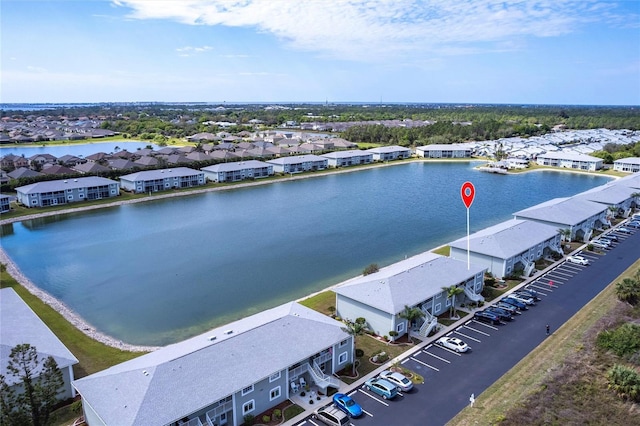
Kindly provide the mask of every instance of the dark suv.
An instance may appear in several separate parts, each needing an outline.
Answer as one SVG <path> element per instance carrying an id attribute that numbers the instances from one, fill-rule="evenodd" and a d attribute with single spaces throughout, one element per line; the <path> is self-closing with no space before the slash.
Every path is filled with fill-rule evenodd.
<path id="1" fill-rule="evenodd" d="M 508 311 L 504 309 L 497 307 L 492 307 L 494 306 L 487 308 L 485 311 L 492 313 L 498 316 L 500 320 L 505 321 L 512 321 L 514 318 L 512 314 Z"/>
<path id="2" fill-rule="evenodd" d="M 496 325 L 501 323 L 500 319 L 497 315 L 486 310 L 482 311 L 479 311 L 474 314 L 474 318 L 475 320 L 487 323 Z"/>

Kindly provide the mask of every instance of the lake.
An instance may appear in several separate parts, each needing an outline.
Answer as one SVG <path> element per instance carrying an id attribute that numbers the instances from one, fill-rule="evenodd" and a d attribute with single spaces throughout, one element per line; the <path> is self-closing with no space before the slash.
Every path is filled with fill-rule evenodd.
<path id="1" fill-rule="evenodd" d="M 473 163 L 415 162 L 405 164 L 254 187 L 209 193 L 26 221 L 3 227 L 2 247 L 31 281 L 68 305 L 99 331 L 126 342 L 141 345 L 166 345 L 228 322 L 304 296 L 360 274 L 371 262 L 384 266 L 451 241 L 466 234 L 466 210 L 460 198 L 460 186 L 469 179 L 476 186 L 476 198 L 470 210 L 471 233 L 513 217 L 511 213 L 556 197 L 570 196 L 607 182 L 606 177 L 547 171 L 505 176 L 475 171 Z"/>

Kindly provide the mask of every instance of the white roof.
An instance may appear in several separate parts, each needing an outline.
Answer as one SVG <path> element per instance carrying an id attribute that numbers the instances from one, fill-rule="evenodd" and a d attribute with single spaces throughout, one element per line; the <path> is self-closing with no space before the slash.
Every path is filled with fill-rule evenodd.
<path id="1" fill-rule="evenodd" d="M 432 144 L 430 145 L 420 146 L 415 149 L 424 151 L 431 150 L 446 151 L 463 150 L 467 151 L 473 149 L 467 144 Z"/>
<path id="2" fill-rule="evenodd" d="M 403 152 L 410 151 L 410 149 L 408 148 L 403 147 L 399 146 L 380 146 L 382 147 L 377 147 L 366 150 L 369 152 L 376 153 L 386 153 L 399 152 Z"/>
<path id="3" fill-rule="evenodd" d="M 447 257 L 441 256 L 430 252 L 426 252 L 381 269 L 375 273 L 354 278 L 343 283 L 334 288 L 334 292 L 391 314 L 398 314 L 407 306 L 413 306 L 443 291 L 441 287 L 446 287 L 464 282 L 487 269 L 473 264 L 467 270 L 467 263 Z"/>
<path id="4" fill-rule="evenodd" d="M 193 176 L 203 173 L 200 171 L 185 167 L 178 167 L 176 168 L 161 169 L 155 170 L 141 171 L 121 176 L 120 179 L 130 181 L 139 181 L 163 179 L 177 176 L 180 177 Z"/>
<path id="5" fill-rule="evenodd" d="M 287 157 L 283 157 L 267 161 L 269 163 L 281 165 L 288 164 L 298 164 L 306 162 L 327 162 L 327 159 L 321 156 L 316 155 L 312 154 L 306 154 L 308 155 L 291 156 Z"/>
<path id="6" fill-rule="evenodd" d="M 106 424 L 121 425 L 137 424 L 158 425 L 173 423 L 273 374 L 301 361 L 349 337 L 342 329 L 343 324 L 297 303 L 291 302 L 213 330 L 179 343 L 174 344 L 75 381 L 74 385 L 84 399 L 97 413 Z"/>
<path id="7" fill-rule="evenodd" d="M 330 158 L 332 159 L 357 157 L 366 156 L 372 156 L 373 154 L 369 152 L 362 150 L 350 150 L 346 151 L 337 151 L 321 155 L 321 157 Z"/>
<path id="8" fill-rule="evenodd" d="M 558 228 L 554 226 L 544 224 L 532 221 L 513 219 L 482 230 L 470 235 L 469 240 L 470 251 L 502 259 L 508 259 L 558 235 Z M 458 249 L 467 250 L 467 237 L 463 237 L 450 243 L 450 246 Z"/>
<path id="9" fill-rule="evenodd" d="M 640 165 L 640 157 L 629 157 L 620 159 L 614 161 L 614 164 L 627 164 Z"/>
<path id="10" fill-rule="evenodd" d="M 268 167 L 272 167 L 272 165 L 265 162 L 260 161 L 256 160 L 248 160 L 248 161 L 221 163 L 205 167 L 201 169 L 202 171 L 213 172 L 222 172 L 242 170 L 253 169 Z"/>
<path id="11" fill-rule="evenodd" d="M 7 371 L 8 360 L 11 349 L 18 345 L 27 343 L 36 348 L 40 360 L 44 361 L 46 357 L 53 356 L 60 369 L 79 363 L 76 358 L 20 297 L 12 288 L 2 288 L 0 292 L 0 374 L 4 375 L 9 385 L 17 382 L 12 374 Z"/>
<path id="12" fill-rule="evenodd" d="M 101 177 L 90 176 L 92 177 L 83 177 L 72 179 L 65 179 L 49 181 L 43 181 L 19 187 L 16 188 L 16 191 L 26 194 L 34 194 L 46 192 L 53 192 L 68 189 L 78 189 L 93 186 L 104 186 L 113 184 L 118 185 L 120 184 L 116 181 Z"/>
<path id="13" fill-rule="evenodd" d="M 605 205 L 595 202 L 575 197 L 570 198 L 556 198 L 529 208 L 514 213 L 515 218 L 524 219 L 540 220 L 570 226 L 574 226 L 594 216 L 604 213 L 607 209 Z"/>
<path id="14" fill-rule="evenodd" d="M 537 158 L 545 158 L 557 160 L 565 160 L 587 162 L 603 162 L 603 159 L 575 152 L 569 152 L 564 151 L 560 152 L 557 152 L 541 154 Z"/>

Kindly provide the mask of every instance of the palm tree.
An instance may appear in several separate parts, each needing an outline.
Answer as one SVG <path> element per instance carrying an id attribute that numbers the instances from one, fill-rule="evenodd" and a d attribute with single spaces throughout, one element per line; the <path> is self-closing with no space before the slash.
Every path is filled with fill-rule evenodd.
<path id="1" fill-rule="evenodd" d="M 443 290 L 447 292 L 447 298 L 448 298 L 452 299 L 452 303 L 450 309 L 450 318 L 455 320 L 458 316 L 454 316 L 455 310 L 455 302 L 456 296 L 464 292 L 464 289 L 455 285 L 451 285 L 453 286 L 446 287 L 442 287 Z"/>
<path id="2" fill-rule="evenodd" d="M 562 240 L 563 241 L 570 241 L 571 237 L 571 230 L 567 228 L 563 228 L 565 229 L 558 229 L 559 234 L 560 233 Z"/>
<path id="3" fill-rule="evenodd" d="M 407 320 L 408 324 L 407 329 L 407 336 L 409 336 L 409 328 L 411 324 L 415 322 L 419 319 L 424 317 L 425 313 L 420 309 L 416 307 L 410 307 L 407 305 L 405 305 L 404 309 L 398 316 L 403 319 Z"/>
<path id="4" fill-rule="evenodd" d="M 619 300 L 626 302 L 632 305 L 637 305 L 640 301 L 640 282 L 631 278 L 625 278 L 620 282 L 616 283 L 616 294 Z"/>
<path id="5" fill-rule="evenodd" d="M 610 212 L 609 217 L 611 218 L 615 218 L 616 214 L 618 210 L 619 209 L 615 206 L 609 206 L 608 208 L 609 214 Z"/>
<path id="6" fill-rule="evenodd" d="M 346 319 L 344 321 L 346 326 L 341 328 L 344 332 L 352 336 L 354 343 L 354 359 L 352 365 L 352 375 L 355 376 L 356 372 L 355 346 L 356 337 L 362 335 L 365 331 L 367 327 L 365 319 L 360 317 L 353 321 Z"/>
<path id="7" fill-rule="evenodd" d="M 640 203 L 639 204 L 640 196 L 640 192 L 635 192 L 631 194 L 632 195 L 630 196 L 634 198 L 634 202 L 637 207 Z"/>

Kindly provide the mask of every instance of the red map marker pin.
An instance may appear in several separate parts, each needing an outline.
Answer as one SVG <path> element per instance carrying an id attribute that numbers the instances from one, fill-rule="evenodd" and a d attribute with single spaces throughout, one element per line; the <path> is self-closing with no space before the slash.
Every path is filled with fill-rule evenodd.
<path id="1" fill-rule="evenodd" d="M 462 185 L 461 190 L 461 194 L 462 200 L 465 206 L 466 206 L 468 210 L 472 204 L 474 200 L 475 194 L 475 189 L 474 185 L 470 182 L 467 181 Z"/>

